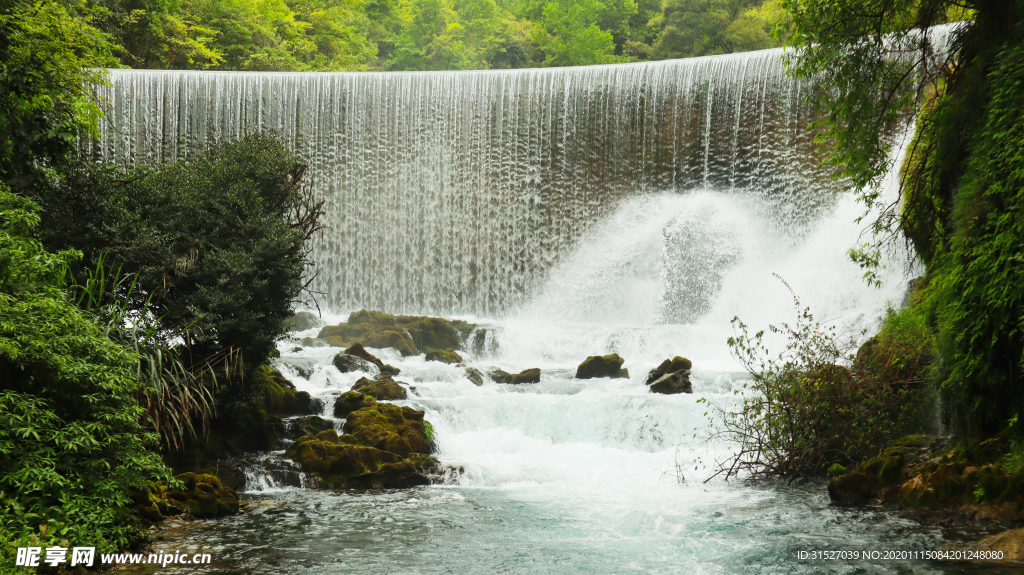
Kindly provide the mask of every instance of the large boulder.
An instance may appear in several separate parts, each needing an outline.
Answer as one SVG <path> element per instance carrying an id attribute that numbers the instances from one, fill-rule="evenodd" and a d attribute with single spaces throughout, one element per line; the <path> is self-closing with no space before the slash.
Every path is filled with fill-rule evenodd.
<path id="1" fill-rule="evenodd" d="M 621 368 L 625 360 L 616 354 L 610 354 L 603 356 L 590 356 L 579 365 L 575 377 L 577 379 L 586 379 L 606 377 L 617 378 L 628 378 L 628 371 Z"/>
<path id="2" fill-rule="evenodd" d="M 529 368 L 517 374 L 511 374 L 500 369 L 491 370 L 488 374 L 492 380 L 501 384 L 514 384 L 539 383 L 541 372 L 540 368 Z"/>
<path id="3" fill-rule="evenodd" d="M 398 488 L 430 484 L 428 474 L 437 467 L 437 461 L 422 452 L 405 456 L 371 446 L 360 444 L 351 434 L 340 437 L 333 431 L 326 431 L 316 436 L 299 438 L 284 454 L 298 462 L 306 472 L 317 478 L 319 486 L 325 488 Z"/>
<path id="4" fill-rule="evenodd" d="M 317 336 L 332 345 L 343 347 L 357 343 L 376 348 L 395 348 L 404 356 L 416 355 L 422 352 L 439 351 L 450 349 L 460 350 L 463 342 L 476 326 L 460 320 L 446 320 L 439 318 L 420 316 L 398 316 L 370 310 L 361 310 L 351 314 L 345 324 L 324 327 Z"/>
<path id="5" fill-rule="evenodd" d="M 374 365 L 379 369 L 381 373 L 388 373 L 392 375 L 399 375 L 400 369 L 384 363 L 380 359 L 366 351 L 362 344 L 356 343 L 344 350 L 344 353 L 353 356 L 360 358 Z"/>
<path id="6" fill-rule="evenodd" d="M 372 406 L 362 408 L 349 414 L 344 425 L 344 434 L 352 436 L 358 444 L 370 446 L 403 456 L 407 456 L 415 453 L 426 454 L 431 452 L 430 443 L 427 436 L 427 428 L 424 422 L 424 412 L 407 407 L 400 407 L 392 404 L 379 402 Z"/>
<path id="7" fill-rule="evenodd" d="M 284 320 L 284 327 L 288 332 L 304 331 L 322 326 L 324 322 L 319 319 L 316 315 L 306 311 L 299 311 L 292 316 Z"/>
<path id="8" fill-rule="evenodd" d="M 425 361 L 433 361 L 442 362 L 448 364 L 455 364 L 460 363 L 464 360 L 460 355 L 451 348 L 444 350 L 427 352 L 425 355 Z"/>
<path id="9" fill-rule="evenodd" d="M 407 391 L 402 385 L 391 378 L 390 374 L 382 373 L 372 380 L 364 377 L 359 379 L 350 390 L 370 396 L 377 400 L 401 400 L 407 398 Z"/>

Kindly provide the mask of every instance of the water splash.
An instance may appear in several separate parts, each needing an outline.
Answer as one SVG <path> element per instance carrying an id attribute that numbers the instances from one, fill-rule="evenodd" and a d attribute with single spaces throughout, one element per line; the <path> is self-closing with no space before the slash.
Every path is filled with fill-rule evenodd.
<path id="1" fill-rule="evenodd" d="M 311 164 L 309 174 L 326 203 L 328 231 L 314 246 L 320 273 L 315 288 L 327 294 L 326 305 L 335 310 L 365 307 L 397 312 L 504 317 L 530 300 L 552 269 L 595 224 L 611 216 L 621 201 L 665 194 L 685 195 L 699 188 L 760 200 L 766 220 L 796 236 L 835 205 L 840 187 L 821 164 L 808 124 L 812 114 L 801 99 L 802 84 L 784 76 L 781 49 L 741 54 L 659 62 L 560 69 L 421 73 L 245 73 L 111 70 L 110 86 L 97 88 L 108 109 L 100 127 L 104 139 L 92 144 L 93 156 L 115 161 L 152 163 L 194 157 L 214 143 L 255 130 L 277 133 Z M 648 297 L 674 300 L 691 286 L 685 282 Z M 667 311 L 671 319 L 693 320 L 695 312 L 692 306 Z M 686 222 L 680 222 L 674 234 L 686 236 Z"/>

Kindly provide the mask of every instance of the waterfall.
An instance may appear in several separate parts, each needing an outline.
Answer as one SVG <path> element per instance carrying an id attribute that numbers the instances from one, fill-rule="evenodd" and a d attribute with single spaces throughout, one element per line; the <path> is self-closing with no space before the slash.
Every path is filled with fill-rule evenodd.
<path id="1" fill-rule="evenodd" d="M 255 130 L 276 133 L 311 165 L 308 174 L 325 203 L 328 229 L 313 248 L 320 273 L 313 288 L 326 294 L 326 307 L 337 310 L 365 307 L 394 312 L 504 317 L 528 304 L 588 232 L 611 219 L 623 204 L 650 197 L 685 196 L 702 190 L 756 200 L 761 220 L 787 237 L 798 239 L 837 203 L 841 187 L 830 176 L 812 142 L 811 112 L 801 99 L 801 83 L 784 76 L 781 49 L 680 60 L 589 67 L 487 71 L 391 73 L 259 73 L 111 70 L 108 85 L 96 88 L 107 112 L 100 124 L 101 138 L 90 145 L 93 158 L 119 162 L 155 163 L 192 158 L 216 142 Z M 677 240 L 654 265 L 668 275 L 655 299 L 664 303 L 659 322 L 691 322 L 708 308 L 721 283 L 720 273 L 685 280 L 671 275 L 672 264 L 692 250 Z M 699 219 L 670 224 L 665 237 L 705 237 Z M 728 249 L 710 252 L 700 261 L 726 267 L 736 257 Z M 701 301 L 680 308 L 678 294 L 707 292 Z"/>

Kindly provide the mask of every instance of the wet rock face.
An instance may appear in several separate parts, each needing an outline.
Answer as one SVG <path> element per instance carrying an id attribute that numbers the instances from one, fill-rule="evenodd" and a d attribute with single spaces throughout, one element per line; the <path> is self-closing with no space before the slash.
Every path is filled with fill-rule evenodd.
<path id="1" fill-rule="evenodd" d="M 488 373 L 492 380 L 500 384 L 514 384 L 539 383 L 541 372 L 540 368 L 529 368 L 517 374 L 511 374 L 499 369 L 494 370 Z"/>
<path id="2" fill-rule="evenodd" d="M 588 379 L 605 377 L 616 378 L 628 378 L 628 371 L 620 368 L 625 360 L 616 354 L 610 354 L 603 356 L 590 356 L 579 365 L 575 377 L 577 379 Z"/>
<path id="3" fill-rule="evenodd" d="M 427 352 L 425 356 L 425 361 L 433 361 L 442 362 L 448 364 L 455 364 L 463 362 L 463 358 L 451 348 L 444 350 Z"/>
<path id="4" fill-rule="evenodd" d="M 692 362 L 685 358 L 677 356 L 670 360 L 666 360 L 656 368 L 650 372 L 646 380 L 650 392 L 666 394 L 692 393 L 692 385 L 689 378 Z"/>
<path id="5" fill-rule="evenodd" d="M 320 487 L 330 488 L 353 487 L 404 487 L 429 484 L 429 475 L 438 473 L 439 465 L 429 454 L 432 450 L 430 425 L 423 420 L 423 412 L 386 403 L 378 403 L 372 397 L 348 391 L 336 401 L 336 413 L 345 412 L 346 420 L 344 434 L 340 436 L 333 429 L 300 438 L 285 452 L 286 456 L 298 462 L 306 472 L 315 475 Z"/>
<path id="6" fill-rule="evenodd" d="M 375 311 L 362 310 L 352 313 L 345 324 L 323 327 L 317 337 L 335 346 L 344 347 L 357 343 L 376 348 L 395 348 L 405 357 L 433 351 L 460 350 L 464 339 L 475 329 L 475 325 L 459 320 L 451 320 L 422 316 L 397 316 Z"/>
<path id="7" fill-rule="evenodd" d="M 237 513 L 239 509 L 239 498 L 235 490 L 222 486 L 219 478 L 215 475 L 184 473 L 175 477 L 184 484 L 184 490 L 168 490 L 164 497 L 167 503 L 166 514 L 178 514 L 186 511 L 195 517 L 204 518 L 220 517 Z"/>
<path id="8" fill-rule="evenodd" d="M 361 393 L 372 397 L 377 400 L 401 400 L 407 398 L 407 392 L 405 388 L 397 382 L 391 378 L 390 374 L 383 373 L 371 380 L 364 377 L 359 379 L 352 387 L 350 391 Z"/>

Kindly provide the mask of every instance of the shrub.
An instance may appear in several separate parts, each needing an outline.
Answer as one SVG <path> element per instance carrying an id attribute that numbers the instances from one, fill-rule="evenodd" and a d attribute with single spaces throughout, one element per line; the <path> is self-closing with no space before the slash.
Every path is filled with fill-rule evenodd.
<path id="1" fill-rule="evenodd" d="M 73 252 L 49 253 L 31 236 L 39 222 L 33 202 L 15 195 L 0 183 L 0 542 L 3 564 L 13 564 L 13 548 L 19 545 L 49 545 L 70 540 L 76 545 L 94 545 L 106 550 L 127 546 L 144 534 L 121 509 L 130 505 L 133 493 L 157 480 L 169 480 L 167 470 L 155 454 L 146 450 L 157 438 L 143 432 L 138 422 L 143 412 L 134 399 L 139 387 L 132 370 L 138 358 L 103 335 L 99 326 L 70 302 L 64 287 L 65 268 L 79 255 Z"/>
<path id="2" fill-rule="evenodd" d="M 771 326 L 769 330 L 786 338 L 786 348 L 776 357 L 771 357 L 763 340 L 764 331 L 749 336 L 746 326 L 737 318 L 732 321 L 739 333 L 728 341 L 732 352 L 752 376 L 744 386 L 743 404 L 736 410 L 719 409 L 718 436 L 738 444 L 738 452 L 718 464 L 715 475 L 742 476 L 752 480 L 779 478 L 790 480 L 801 477 L 824 476 L 829 470 L 855 463 L 876 453 L 891 440 L 919 424 L 928 393 L 924 380 L 906 379 L 888 363 L 880 362 L 882 369 L 865 361 L 854 363 L 854 339 L 841 337 L 834 327 L 821 326 L 806 307 L 800 312 L 799 300 L 793 296 L 799 315 L 795 325 Z M 873 353 L 857 354 L 873 357 L 895 357 L 895 351 L 910 342 L 899 338 L 907 317 L 893 311 L 872 346 Z"/>
<path id="3" fill-rule="evenodd" d="M 111 268 L 136 277 L 138 290 L 129 303 L 135 313 L 145 309 L 186 338 L 186 366 L 201 364 L 232 349 L 239 350 L 250 371 L 266 359 L 304 285 L 302 278 L 310 262 L 305 241 L 319 228 L 320 205 L 313 200 L 308 186 L 301 186 L 305 165 L 274 137 L 255 134 L 215 146 L 202 158 L 155 167 L 119 167 L 99 164 L 85 165 L 61 178 L 37 196 L 44 209 L 45 243 L 51 249 L 75 248 L 84 251 L 84 261 L 72 268 L 79 284 L 103 257 Z"/>

